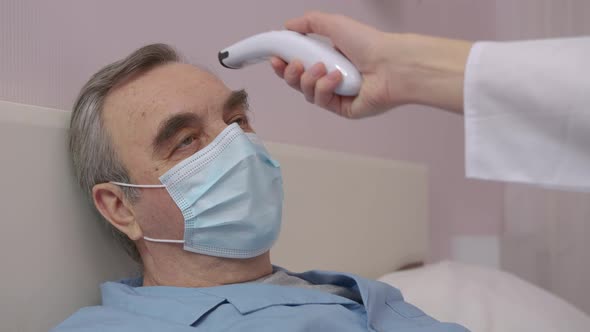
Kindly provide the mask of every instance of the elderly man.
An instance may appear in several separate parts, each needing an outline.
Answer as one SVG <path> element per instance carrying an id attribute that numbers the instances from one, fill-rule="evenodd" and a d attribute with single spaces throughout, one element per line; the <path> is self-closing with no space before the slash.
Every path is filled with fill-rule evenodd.
<path id="1" fill-rule="evenodd" d="M 57 327 L 54 331 L 278 331 L 465 331 L 460 326 L 438 322 L 404 301 L 398 290 L 382 283 L 347 274 L 313 271 L 297 275 L 271 265 L 269 250 L 277 238 L 280 228 L 283 193 L 280 167 L 256 137 L 248 121 L 247 96 L 244 91 L 231 91 L 215 76 L 194 66 L 182 63 L 175 51 L 166 45 L 156 44 L 143 47 L 125 58 L 102 69 L 83 87 L 72 113 L 70 147 L 79 182 L 130 255 L 142 265 L 142 278 L 102 284 L 102 305 L 82 309 Z"/>

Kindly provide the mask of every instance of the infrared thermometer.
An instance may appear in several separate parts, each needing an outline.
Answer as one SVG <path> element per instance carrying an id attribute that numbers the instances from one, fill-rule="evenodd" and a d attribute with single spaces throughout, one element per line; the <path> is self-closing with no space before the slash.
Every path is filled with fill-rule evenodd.
<path id="1" fill-rule="evenodd" d="M 344 78 L 335 91 L 338 95 L 347 96 L 358 96 L 362 82 L 362 76 L 355 66 L 342 54 L 330 46 L 307 36 L 293 31 L 283 30 L 285 31 L 272 31 L 255 35 L 240 41 L 222 50 L 218 54 L 219 61 L 225 68 L 238 69 L 248 65 L 264 61 L 273 56 L 277 56 L 288 62 L 296 59 L 302 62 L 306 71 L 319 61 L 324 64 L 328 72 L 339 70 Z"/>

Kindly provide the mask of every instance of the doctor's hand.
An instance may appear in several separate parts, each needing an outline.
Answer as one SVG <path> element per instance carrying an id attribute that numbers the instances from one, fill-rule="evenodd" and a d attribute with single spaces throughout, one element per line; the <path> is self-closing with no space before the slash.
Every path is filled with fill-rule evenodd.
<path id="1" fill-rule="evenodd" d="M 335 47 L 347 57 L 358 69 L 364 78 L 359 95 L 354 97 L 337 96 L 334 91 L 343 78 L 338 70 L 327 73 L 324 64 L 318 63 L 305 71 L 300 61 L 295 60 L 288 64 L 276 57 L 271 58 L 271 64 L 278 76 L 282 78 L 293 88 L 303 93 L 307 101 L 347 118 L 360 118 L 374 115 L 404 104 L 422 104 L 460 113 L 462 113 L 464 69 L 472 43 L 464 41 L 409 34 L 386 33 L 344 16 L 315 12 L 285 22 L 286 28 L 302 33 L 315 33 L 329 38 Z"/>

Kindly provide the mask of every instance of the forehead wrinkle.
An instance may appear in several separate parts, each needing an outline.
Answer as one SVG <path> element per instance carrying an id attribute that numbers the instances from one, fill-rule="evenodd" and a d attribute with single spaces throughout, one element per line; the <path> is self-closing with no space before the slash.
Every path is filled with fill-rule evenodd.
<path id="1" fill-rule="evenodd" d="M 121 139 L 120 144 L 124 145 L 124 150 L 134 153 L 138 147 L 149 155 L 153 155 L 153 148 L 151 144 L 161 122 L 165 120 L 171 114 L 189 111 L 203 117 L 208 116 L 209 108 L 213 108 L 218 112 L 229 93 L 223 82 L 210 73 L 191 66 L 175 63 L 157 67 L 130 78 L 120 84 L 109 93 L 113 108 L 111 114 L 111 123 Z"/>

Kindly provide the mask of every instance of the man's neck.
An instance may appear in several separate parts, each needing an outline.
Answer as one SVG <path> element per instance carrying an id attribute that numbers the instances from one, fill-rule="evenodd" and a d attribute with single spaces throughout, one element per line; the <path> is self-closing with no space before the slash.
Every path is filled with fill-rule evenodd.
<path id="1" fill-rule="evenodd" d="M 221 258 L 191 253 L 183 251 L 179 258 L 178 256 L 158 257 L 142 255 L 144 266 L 143 286 L 164 286 L 187 287 L 208 287 L 247 282 L 261 278 L 272 273 L 272 266 L 270 262 L 270 256 L 269 252 L 257 257 L 248 259 L 233 259 Z"/>

